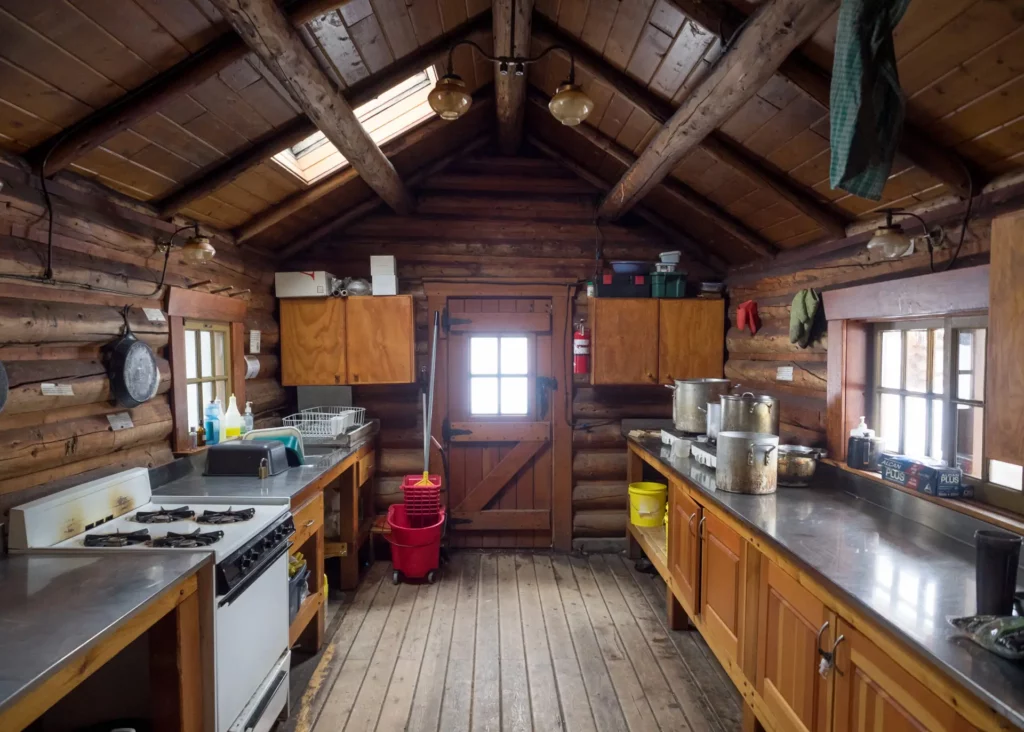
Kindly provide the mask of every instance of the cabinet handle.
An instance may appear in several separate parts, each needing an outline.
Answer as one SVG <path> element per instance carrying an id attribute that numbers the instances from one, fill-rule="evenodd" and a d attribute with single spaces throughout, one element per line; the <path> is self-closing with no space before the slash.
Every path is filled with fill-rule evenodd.
<path id="1" fill-rule="evenodd" d="M 702 516 L 698 524 L 697 530 L 698 538 L 702 540 L 704 539 L 703 527 L 706 520 L 706 516 Z"/>
<path id="2" fill-rule="evenodd" d="M 845 635 L 840 635 L 835 641 L 830 652 L 822 651 L 819 646 L 818 651 L 821 657 L 819 664 L 819 673 L 823 678 L 827 678 L 829 671 L 834 668 L 837 674 L 844 675 L 835 665 L 835 659 L 836 651 L 840 643 L 845 639 Z"/>
<path id="3" fill-rule="evenodd" d="M 821 648 L 820 639 L 821 641 L 822 636 L 829 626 L 830 625 L 829 621 L 825 621 L 817 633 L 816 640 L 816 649 L 819 655 L 823 655 L 824 653 Z"/>
<path id="4" fill-rule="evenodd" d="M 312 526 L 315 522 L 315 519 L 310 519 L 304 524 L 304 528 L 308 528 Z"/>
<path id="5" fill-rule="evenodd" d="M 687 525 L 688 533 L 692 534 L 693 533 L 691 529 L 693 520 L 696 516 L 696 512 L 693 512 L 695 513 L 689 515 Z"/>

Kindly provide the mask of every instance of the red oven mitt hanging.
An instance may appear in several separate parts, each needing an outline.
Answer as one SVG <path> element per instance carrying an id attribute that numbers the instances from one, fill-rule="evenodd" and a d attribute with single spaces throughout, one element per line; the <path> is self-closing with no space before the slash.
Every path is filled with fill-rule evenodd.
<path id="1" fill-rule="evenodd" d="M 740 304 L 737 309 L 737 325 L 741 331 L 748 328 L 753 336 L 761 326 L 761 321 L 759 317 L 756 301 L 750 300 Z"/>

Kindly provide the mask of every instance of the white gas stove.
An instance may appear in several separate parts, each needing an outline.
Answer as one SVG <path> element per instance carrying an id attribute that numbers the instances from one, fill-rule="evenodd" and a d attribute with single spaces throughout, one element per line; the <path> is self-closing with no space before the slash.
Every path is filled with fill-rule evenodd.
<path id="1" fill-rule="evenodd" d="M 259 497 L 247 498 L 245 503 L 228 505 L 210 498 L 196 497 L 153 500 L 147 469 L 137 468 L 71 488 L 10 510 L 10 547 L 12 552 L 51 553 L 133 551 L 211 551 L 216 561 L 214 603 L 215 684 L 217 732 L 268 729 L 288 703 L 288 538 L 295 532 L 287 499 Z"/>

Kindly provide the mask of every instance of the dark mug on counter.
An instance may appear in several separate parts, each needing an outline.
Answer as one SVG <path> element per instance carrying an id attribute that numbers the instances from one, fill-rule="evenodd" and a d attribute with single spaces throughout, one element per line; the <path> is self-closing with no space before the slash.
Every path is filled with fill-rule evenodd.
<path id="1" fill-rule="evenodd" d="M 1022 540 L 1021 536 L 1008 532 L 994 529 L 975 531 L 976 557 L 976 615 L 1012 616 L 1013 611 L 1020 551 Z"/>
<path id="2" fill-rule="evenodd" d="M 880 459 L 884 448 L 883 438 L 873 437 L 849 436 L 848 440 L 847 461 L 848 466 L 855 469 L 878 472 Z"/>

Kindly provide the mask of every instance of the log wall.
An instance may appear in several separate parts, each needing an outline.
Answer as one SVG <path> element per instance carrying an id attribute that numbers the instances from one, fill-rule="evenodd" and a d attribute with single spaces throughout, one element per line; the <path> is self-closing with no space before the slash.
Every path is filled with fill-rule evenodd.
<path id="1" fill-rule="evenodd" d="M 896 288 L 899 279 L 929 273 L 928 252 L 919 252 L 896 261 L 884 260 L 862 248 L 854 254 L 795 271 L 760 276 L 739 272 L 729 279 L 729 317 L 725 374 L 741 384 L 744 390 L 773 394 L 781 399 L 781 429 L 783 440 L 790 443 L 824 446 L 826 427 L 827 338 L 824 334 L 804 350 L 788 341 L 790 306 L 794 295 L 803 287 L 824 291 L 868 283 L 893 280 Z M 988 262 L 990 220 L 977 220 L 970 223 L 956 266 L 974 266 Z M 763 326 L 755 336 L 735 327 L 737 306 L 748 300 L 756 301 Z M 954 246 L 935 253 L 936 270 L 946 267 Z M 779 366 L 790 366 L 793 370 L 793 381 L 778 381 Z M 956 241 L 959 235 L 959 226 L 948 226 L 947 236 Z"/>
<path id="2" fill-rule="evenodd" d="M 679 248 L 647 225 L 628 216 L 619 225 L 593 225 L 600 193 L 555 163 L 545 159 L 480 157 L 458 162 L 423 183 L 416 216 L 403 218 L 384 213 L 368 216 L 317 246 L 313 252 L 287 263 L 288 269 L 324 269 L 338 276 L 368 276 L 370 254 L 394 254 L 399 264 L 400 291 L 416 297 L 417 355 L 421 374 L 427 367 L 429 327 L 422 279 L 434 277 L 486 277 L 491 278 L 576 277 L 585 282 L 594 274 L 597 245 L 608 259 L 656 259 L 660 251 Z M 572 407 L 575 424 L 573 470 L 574 536 L 623 536 L 625 524 L 625 443 L 620 434 L 620 419 L 633 416 L 671 416 L 670 394 L 664 389 L 592 388 L 585 377 L 577 377 Z M 355 387 L 354 402 L 382 421 L 382 445 L 377 498 L 378 511 L 401 499 L 401 476 L 422 470 L 422 437 L 417 385 L 402 387 Z M 587 295 L 582 287 L 574 309 L 574 320 L 586 317 Z M 683 263 L 694 275 L 704 274 L 698 265 Z"/>
<path id="3" fill-rule="evenodd" d="M 143 307 L 166 313 L 166 288 L 156 291 L 165 257 L 155 243 L 166 240 L 174 227 L 153 217 L 142 205 L 125 202 L 69 175 L 48 184 L 54 210 L 52 268 L 57 285 L 39 282 L 46 263 L 48 215 L 38 180 L 13 163 L 0 159 L 0 358 L 9 374 L 10 394 L 0 417 L 0 523 L 4 523 L 10 507 L 40 497 L 53 488 L 82 480 L 82 474 L 161 464 L 171 460 L 172 415 L 170 402 L 171 372 L 167 359 L 168 329 L 166 318 L 150 320 Z M 249 290 L 244 351 L 248 353 L 249 330 L 261 330 L 260 375 L 245 386 L 260 427 L 275 423 L 287 397 L 278 379 L 278 332 L 272 292 L 273 268 L 268 261 L 216 239 L 217 257 L 205 266 L 186 265 L 178 254 L 171 254 L 165 284 L 183 287 L 200 283 L 198 290 Z M 157 397 L 132 411 L 114 405 L 100 349 L 123 332 L 122 308 L 127 305 L 133 331 L 157 351 L 162 379 Z M 106 415 L 128 410 L 135 427 L 112 432 Z M 73 396 L 45 396 L 40 387 L 47 382 L 71 385 Z"/>

